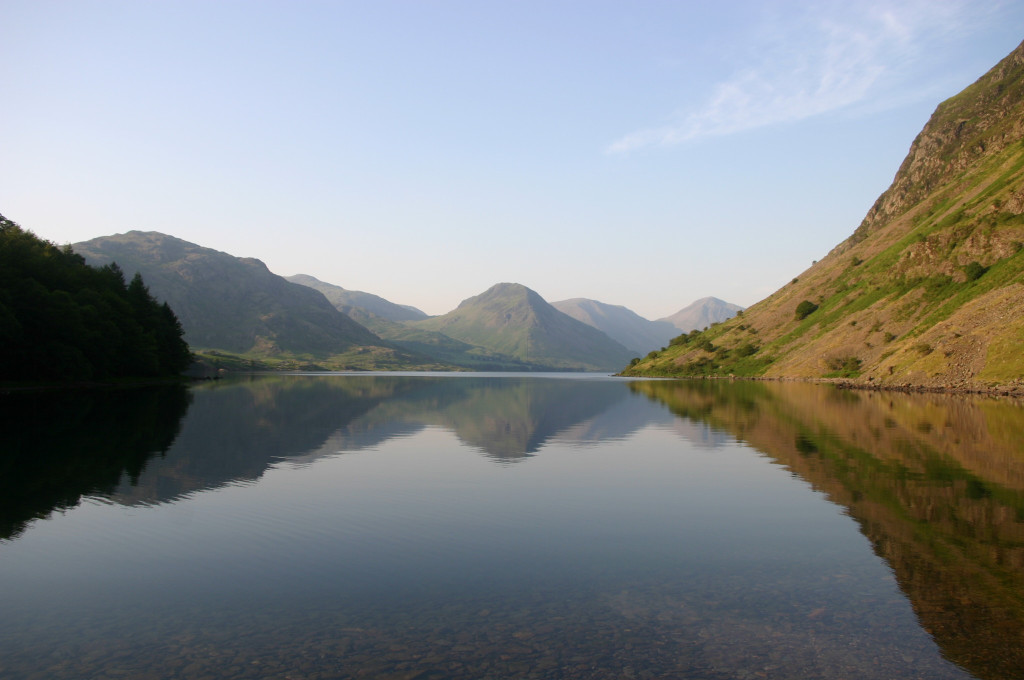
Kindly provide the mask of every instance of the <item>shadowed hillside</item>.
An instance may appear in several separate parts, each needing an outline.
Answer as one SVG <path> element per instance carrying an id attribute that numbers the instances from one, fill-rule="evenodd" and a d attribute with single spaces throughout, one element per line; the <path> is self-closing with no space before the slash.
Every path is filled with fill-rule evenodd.
<path id="1" fill-rule="evenodd" d="M 125 272 L 141 272 L 156 297 L 167 302 L 177 311 L 188 342 L 195 349 L 211 349 L 260 358 L 293 358 L 308 361 L 333 360 L 328 367 L 400 368 L 424 365 L 428 360 L 391 347 L 369 330 L 334 308 L 321 293 L 305 286 L 290 282 L 272 272 L 258 259 L 236 257 L 159 233 L 133 231 L 125 234 L 103 237 L 74 245 L 73 249 L 91 263 L 102 265 L 116 261 Z"/>

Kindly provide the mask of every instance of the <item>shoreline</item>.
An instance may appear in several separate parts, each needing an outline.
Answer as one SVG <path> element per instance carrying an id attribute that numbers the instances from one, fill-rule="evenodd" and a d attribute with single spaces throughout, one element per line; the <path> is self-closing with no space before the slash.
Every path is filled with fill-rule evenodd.
<path id="1" fill-rule="evenodd" d="M 127 389 L 145 387 L 168 386 L 176 385 L 187 386 L 206 379 L 177 376 L 168 378 L 130 379 L 104 381 L 35 382 L 27 383 L 0 383 L 0 394 L 8 394 L 18 392 L 65 390 Z"/>
<path id="2" fill-rule="evenodd" d="M 908 383 L 893 384 L 854 380 L 847 378 L 819 378 L 788 376 L 745 376 L 723 375 L 673 376 L 663 375 L 644 375 L 617 373 L 615 377 L 636 378 L 652 378 L 672 380 L 720 380 L 739 381 L 798 382 L 834 385 L 837 389 L 882 392 L 893 392 L 909 394 L 927 394 L 976 395 L 1024 399 L 1024 380 L 1019 380 L 1016 384 L 988 386 L 982 385 L 935 385 Z"/>

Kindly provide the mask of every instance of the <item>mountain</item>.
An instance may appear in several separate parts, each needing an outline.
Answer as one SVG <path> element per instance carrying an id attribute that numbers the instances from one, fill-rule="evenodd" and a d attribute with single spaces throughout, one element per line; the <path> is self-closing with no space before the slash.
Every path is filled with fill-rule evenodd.
<path id="1" fill-rule="evenodd" d="M 408 324 L 414 328 L 439 332 L 449 337 L 521 360 L 537 368 L 556 370 L 611 370 L 622 366 L 634 353 L 600 331 L 557 310 L 531 289 L 516 283 L 499 283 L 481 294 L 463 301 L 458 308 L 445 315 Z"/>
<path id="2" fill-rule="evenodd" d="M 792 282 L 734 318 L 707 331 L 678 338 L 666 351 L 634 364 L 626 373 L 646 375 L 734 375 L 813 378 L 842 378 L 864 384 L 891 387 L 917 386 L 934 389 L 1024 390 L 1024 364 L 1020 352 L 1024 339 L 1024 194 L 1024 43 L 962 93 L 940 104 L 910 148 L 890 187 L 880 196 L 854 233 Z"/>
<path id="3" fill-rule="evenodd" d="M 323 358 L 350 353 L 362 355 L 357 364 L 371 366 L 417 360 L 412 357 L 397 356 L 396 351 L 369 330 L 335 309 L 321 293 L 271 273 L 261 261 L 251 258 L 240 258 L 155 232 L 132 231 L 125 234 L 102 237 L 72 245 L 73 250 L 95 266 L 115 262 L 127 273 L 140 272 L 155 297 L 168 303 L 176 312 L 185 332 L 185 339 L 193 349 L 213 349 L 259 357 L 285 356 Z"/>
<path id="4" fill-rule="evenodd" d="M 308 275 L 299 274 L 293 276 L 285 277 L 288 281 L 309 287 L 322 293 L 335 308 L 363 324 L 360 314 L 363 318 L 371 316 L 397 322 L 426 319 L 428 315 L 415 307 L 396 304 L 376 295 L 360 291 L 347 290 L 339 286 L 324 282 Z"/>
<path id="5" fill-rule="evenodd" d="M 577 320 L 600 330 L 613 339 L 628 348 L 636 355 L 644 355 L 667 344 L 671 338 L 679 334 L 679 330 L 667 320 L 651 321 L 642 317 L 625 307 L 582 298 L 575 298 L 551 303 L 553 307 Z"/>
<path id="6" fill-rule="evenodd" d="M 369 329 L 388 343 L 412 353 L 428 357 L 435 361 L 477 371 L 521 371 L 534 369 L 528 362 L 452 338 L 440 332 L 408 326 L 405 322 L 425 319 L 429 316 L 412 306 L 398 305 L 373 294 L 348 290 L 305 275 L 288 276 L 288 280 L 319 290 L 338 310 Z"/>
<path id="7" fill-rule="evenodd" d="M 672 334 L 676 336 L 680 332 L 686 333 L 696 329 L 702 329 L 731 318 L 744 308 L 738 305 L 726 302 L 714 297 L 706 297 L 697 300 L 674 314 L 663 318 L 657 321 L 670 323 L 677 330 Z"/>

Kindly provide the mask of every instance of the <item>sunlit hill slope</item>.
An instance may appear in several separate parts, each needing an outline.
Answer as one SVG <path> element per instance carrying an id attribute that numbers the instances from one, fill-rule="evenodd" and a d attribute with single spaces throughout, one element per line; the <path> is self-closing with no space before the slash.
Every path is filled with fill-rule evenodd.
<path id="1" fill-rule="evenodd" d="M 1024 43 L 983 77 L 939 106 L 915 141 L 889 189 L 881 195 L 854 234 L 782 289 L 725 323 L 675 338 L 664 352 L 653 352 L 624 371 L 631 375 L 707 376 L 722 375 L 810 378 L 842 378 L 873 385 L 963 389 L 1024 388 L 1024 127 Z"/>
<path id="2" fill-rule="evenodd" d="M 532 290 L 520 284 L 500 283 L 481 294 L 463 301 L 458 308 L 445 315 L 408 324 L 416 329 L 436 331 L 456 340 L 474 345 L 551 370 L 612 370 L 628 361 L 632 354 L 629 350 L 600 331 L 557 310 Z"/>

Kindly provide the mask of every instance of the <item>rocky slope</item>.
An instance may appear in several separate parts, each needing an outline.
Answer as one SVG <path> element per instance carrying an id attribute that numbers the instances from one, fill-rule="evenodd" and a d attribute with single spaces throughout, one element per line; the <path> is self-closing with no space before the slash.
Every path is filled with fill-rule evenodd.
<path id="1" fill-rule="evenodd" d="M 627 373 L 647 375 L 729 375 L 810 378 L 840 378 L 875 386 L 1015 390 L 1024 388 L 1024 313 L 1024 128 L 1024 43 L 979 80 L 939 106 L 913 144 L 889 189 L 881 195 L 853 235 L 789 284 L 728 322 L 674 339 L 670 347 L 630 366 Z"/>

